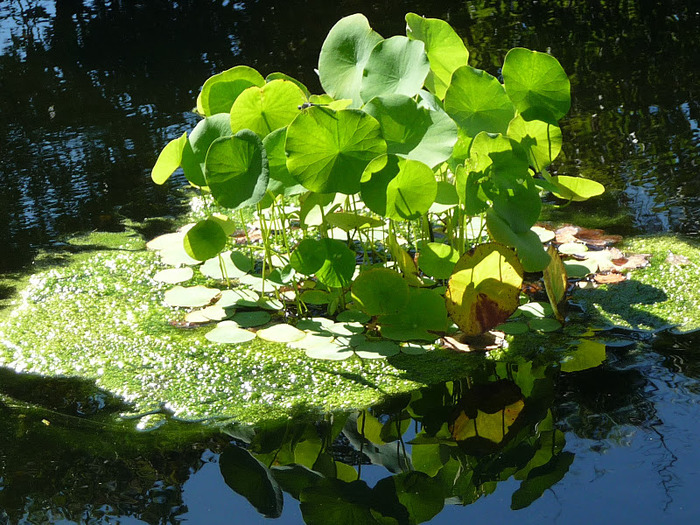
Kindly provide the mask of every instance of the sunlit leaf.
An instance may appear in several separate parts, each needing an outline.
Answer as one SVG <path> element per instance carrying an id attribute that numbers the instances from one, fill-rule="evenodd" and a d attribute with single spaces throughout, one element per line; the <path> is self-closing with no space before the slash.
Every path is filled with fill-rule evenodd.
<path id="1" fill-rule="evenodd" d="M 225 137 L 229 137 L 233 135 L 230 124 L 230 118 L 228 113 L 219 113 L 206 118 L 200 121 L 191 132 L 184 150 L 182 158 L 182 166 L 185 176 L 189 182 L 196 186 L 206 186 L 205 170 L 206 168 L 206 156 L 210 146 L 216 140 Z"/>
<path id="2" fill-rule="evenodd" d="M 213 196 L 220 205 L 229 208 L 237 209 L 254 204 L 260 201 L 264 195 L 267 187 L 269 177 L 267 161 L 261 140 L 251 131 L 243 130 L 231 137 L 218 139 L 212 143 L 206 158 L 206 179 Z"/>
<path id="3" fill-rule="evenodd" d="M 375 118 L 381 126 L 382 135 L 387 143 L 387 153 L 396 154 L 409 159 L 421 161 L 432 168 L 448 159 L 452 153 L 453 147 L 457 140 L 458 130 L 456 123 L 440 108 L 432 109 L 417 103 L 414 99 L 404 95 L 387 95 L 372 98 L 363 109 Z"/>
<path id="4" fill-rule="evenodd" d="M 266 152 L 269 170 L 269 180 L 267 192 L 275 196 L 281 194 L 287 196 L 297 195 L 306 192 L 306 188 L 299 184 L 296 179 L 292 177 L 287 168 L 286 161 L 287 158 L 285 152 L 284 147 L 286 139 L 286 128 L 280 128 L 266 136 L 263 140 L 263 144 Z"/>
<path id="5" fill-rule="evenodd" d="M 282 343 L 286 343 L 300 340 L 306 336 L 306 333 L 286 323 L 280 323 L 260 330 L 257 332 L 257 336 L 265 341 Z"/>
<path id="6" fill-rule="evenodd" d="M 426 77 L 430 70 L 430 66 L 423 42 L 409 39 L 403 36 L 396 36 L 378 42 L 372 50 L 364 68 L 360 93 L 362 100 L 366 103 L 376 96 L 396 94 L 404 95 L 414 97 L 423 86 Z"/>
<path id="7" fill-rule="evenodd" d="M 518 299 L 522 283 L 523 269 L 515 254 L 505 246 L 494 243 L 480 245 L 459 259 L 450 278 L 445 298 L 448 312 L 451 318 L 465 334 L 472 335 L 480 334 L 504 322 L 515 311 L 519 304 Z"/>
<path id="8" fill-rule="evenodd" d="M 554 176 L 553 181 L 560 190 L 553 194 L 562 199 L 577 201 L 584 201 L 590 198 L 600 195 L 605 191 L 605 187 L 598 182 L 580 177 L 562 176 Z"/>
<path id="9" fill-rule="evenodd" d="M 431 242 L 420 242 L 419 247 L 418 264 L 422 271 L 426 274 L 437 279 L 445 279 L 449 278 L 453 271 L 455 265 L 460 257 L 459 252 L 455 250 L 450 246 L 446 244 Z"/>
<path id="10" fill-rule="evenodd" d="M 337 288 L 348 286 L 352 279 L 354 273 L 356 261 L 354 252 L 347 247 L 343 242 L 332 239 L 322 239 L 321 242 L 325 250 L 325 260 L 321 267 L 315 273 L 317 279 L 328 287 Z"/>
<path id="11" fill-rule="evenodd" d="M 357 110 L 343 110 L 335 112 L 325 107 L 312 107 L 298 115 L 288 128 L 285 148 L 289 173 L 308 189 L 318 193 L 337 193 L 352 194 L 358 192 L 363 171 L 372 159 L 386 152 L 386 143 L 382 137 L 379 123 L 367 113 Z"/>
<path id="12" fill-rule="evenodd" d="M 475 137 L 479 132 L 498 133 L 506 133 L 509 124 L 515 115 L 515 109 L 503 86 L 495 77 L 481 70 L 466 65 L 457 69 L 453 74 L 451 82 L 445 94 L 445 110 L 470 137 Z"/>
<path id="13" fill-rule="evenodd" d="M 569 110 L 571 101 L 570 92 L 570 82 L 560 63 L 551 55 L 522 48 L 513 48 L 507 53 L 502 70 L 505 89 L 513 104 L 525 120 L 540 120 L 555 125 Z"/>
<path id="14" fill-rule="evenodd" d="M 406 16 L 407 28 L 407 36 L 412 39 L 421 40 L 425 46 L 425 51 L 428 57 L 431 71 L 425 82 L 427 88 L 441 99 L 445 98 L 445 93 L 450 83 L 453 72 L 460 67 L 467 65 L 469 54 L 461 38 L 447 22 L 439 19 L 425 18 L 409 12 Z"/>
<path id="15" fill-rule="evenodd" d="M 216 328 L 205 334 L 205 338 L 210 341 L 223 344 L 238 344 L 250 341 L 256 338 L 256 334 L 247 330 L 240 328 L 237 323 L 230 321 L 221 321 Z"/>
<path id="16" fill-rule="evenodd" d="M 565 298 L 567 287 L 567 276 L 566 269 L 560 256 L 554 246 L 549 246 L 547 252 L 552 260 L 543 272 L 543 279 L 546 292 L 555 316 L 559 321 L 564 322 L 563 310 L 565 306 Z"/>
<path id="17" fill-rule="evenodd" d="M 541 171 L 551 164 L 561 151 L 562 139 L 561 131 L 559 127 L 539 120 L 525 120 L 522 115 L 518 115 L 510 122 L 507 132 L 508 136 L 519 142 L 526 152 L 531 166 L 537 171 Z"/>
<path id="18" fill-rule="evenodd" d="M 313 96 L 308 89 L 303 83 L 296 79 L 284 73 L 280 72 L 275 72 L 268 74 L 265 78 L 266 83 L 272 82 L 274 80 L 284 80 L 289 81 L 295 84 L 304 94 L 307 98 Z"/>
<path id="19" fill-rule="evenodd" d="M 188 307 L 198 307 L 208 305 L 221 291 L 214 288 L 210 288 L 200 285 L 196 286 L 188 287 L 176 286 L 165 292 L 164 297 L 165 303 L 171 306 Z"/>
<path id="20" fill-rule="evenodd" d="M 164 184 L 178 167 L 179 169 L 182 159 L 183 151 L 187 143 L 187 133 L 183 133 L 179 138 L 171 140 L 162 150 L 152 170 L 151 175 L 152 180 L 157 184 Z"/>
<path id="21" fill-rule="evenodd" d="M 183 268 L 171 268 L 159 271 L 152 277 L 156 281 L 171 284 L 176 284 L 190 280 L 194 273 L 192 269 L 188 267 Z"/>
<path id="22" fill-rule="evenodd" d="M 350 347 L 333 342 L 329 342 L 321 344 L 315 345 L 305 349 L 306 355 L 311 358 L 316 359 L 336 361 L 348 359 L 354 355 L 354 353 Z"/>
<path id="23" fill-rule="evenodd" d="M 536 233 L 531 230 L 521 233 L 517 233 L 512 230 L 506 221 L 501 218 L 492 210 L 488 210 L 487 215 L 487 225 L 489 233 L 493 240 L 503 243 L 516 249 L 521 262 L 525 271 L 532 272 L 543 271 L 549 264 L 551 259 L 544 249 Z"/>
<path id="24" fill-rule="evenodd" d="M 375 45 L 382 40 L 381 36 L 372 30 L 365 16 L 359 13 L 341 19 L 332 27 L 325 40 L 320 51 L 318 69 L 320 82 L 325 91 L 335 99 L 352 99 L 354 107 L 359 107 L 363 104 L 360 95 L 364 68 Z"/>
<path id="25" fill-rule="evenodd" d="M 203 261 L 216 256 L 225 248 L 228 238 L 217 221 L 208 218 L 199 222 L 193 227 L 186 232 L 184 239 L 184 248 L 188 255 L 198 260 Z"/>
<path id="26" fill-rule="evenodd" d="M 393 270 L 381 268 L 376 268 L 361 273 L 355 280 L 352 286 L 352 295 L 354 300 L 363 311 L 372 316 L 381 314 L 396 313 L 403 309 L 408 301 L 409 289 L 406 280 Z"/>
<path id="27" fill-rule="evenodd" d="M 265 80 L 255 69 L 241 65 L 210 77 L 205 83 L 197 99 L 197 108 L 200 113 L 206 116 L 210 116 L 219 113 L 229 113 L 234 102 L 245 89 L 252 86 L 264 86 Z"/>
<path id="28" fill-rule="evenodd" d="M 410 220 L 418 218 L 427 212 L 434 200 L 437 193 L 437 183 L 431 169 L 422 162 L 404 159 L 393 155 L 387 155 L 386 158 L 381 157 L 372 162 L 367 168 L 367 172 L 371 172 L 371 179 L 361 184 L 362 198 L 369 209 L 378 214 L 394 220 Z"/>
<path id="29" fill-rule="evenodd" d="M 357 229 L 375 228 L 383 225 L 384 222 L 375 218 L 348 212 L 336 212 L 325 216 L 326 221 L 330 226 L 339 228 L 347 232 Z"/>
<path id="30" fill-rule="evenodd" d="M 326 247 L 322 241 L 314 239 L 308 238 L 301 241 L 294 250 L 290 257 L 290 265 L 298 272 L 305 275 L 312 275 L 322 267 L 327 258 Z"/>
<path id="31" fill-rule="evenodd" d="M 299 113 L 298 107 L 305 102 L 306 97 L 295 83 L 284 80 L 274 80 L 261 87 L 251 87 L 247 89 L 237 98 L 232 107 L 230 116 L 231 128 L 234 133 L 246 129 L 252 130 L 262 139 L 270 133 L 291 123 Z"/>

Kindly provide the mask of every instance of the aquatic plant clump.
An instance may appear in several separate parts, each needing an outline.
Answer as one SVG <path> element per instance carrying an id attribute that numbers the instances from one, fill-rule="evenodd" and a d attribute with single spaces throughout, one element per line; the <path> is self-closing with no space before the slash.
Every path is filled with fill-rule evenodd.
<path id="1" fill-rule="evenodd" d="M 469 51 L 448 23 L 408 13 L 406 34 L 383 39 L 360 13 L 342 19 L 330 30 L 319 55 L 318 74 L 324 93 L 312 94 L 300 81 L 278 72 L 265 77 L 254 69 L 240 64 L 205 81 L 195 106 L 202 118 L 193 130 L 167 143 L 151 172 L 153 181 L 162 185 L 180 167 L 190 185 L 198 189 L 211 212 L 189 228 L 150 243 L 167 265 L 195 267 L 221 284 L 204 290 L 179 270 L 161 274 L 161 279 L 176 285 L 165 297 L 172 307 L 195 308 L 182 322 L 218 325 L 206 335 L 209 340 L 231 345 L 253 338 L 250 312 L 236 314 L 236 309 L 282 312 L 287 327 L 265 326 L 257 337 L 302 348 L 311 356 L 336 360 L 354 356 L 381 358 L 417 347 L 407 342 L 431 342 L 457 331 L 468 337 L 484 333 L 503 323 L 516 311 L 524 273 L 549 269 L 548 288 L 566 280 L 565 266 L 552 263 L 559 253 L 546 250 L 535 226 L 541 213 L 541 195 L 549 193 L 565 201 L 579 201 L 603 193 L 600 183 L 581 178 L 550 175 L 547 170 L 561 150 L 562 136 L 558 123 L 570 109 L 570 81 L 558 61 L 548 54 L 517 47 L 505 55 L 501 79 L 469 65 Z M 562 285 L 549 295 L 559 302 L 563 301 Z M 268 318 L 260 313 L 253 317 L 264 327 Z M 555 329 L 565 319 L 557 312 Z"/>

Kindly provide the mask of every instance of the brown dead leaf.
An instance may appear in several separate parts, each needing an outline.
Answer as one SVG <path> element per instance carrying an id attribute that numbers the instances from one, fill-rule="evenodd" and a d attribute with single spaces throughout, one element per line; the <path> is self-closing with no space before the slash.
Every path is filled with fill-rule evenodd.
<path id="1" fill-rule="evenodd" d="M 593 277 L 595 281 L 600 284 L 616 284 L 624 281 L 627 279 L 625 275 L 619 273 L 611 272 L 612 273 L 601 274 L 597 274 Z"/>
<path id="2" fill-rule="evenodd" d="M 458 351 L 465 352 L 487 352 L 502 347 L 505 341 L 505 334 L 502 332 L 492 331 L 486 333 L 474 336 L 468 336 L 464 333 L 460 332 L 454 336 L 444 336 L 441 341 L 444 347 Z"/>
<path id="3" fill-rule="evenodd" d="M 616 267 L 616 271 L 628 270 L 632 270 L 645 267 L 650 264 L 649 260 L 652 254 L 633 254 L 619 258 L 611 259 L 611 261 Z"/>
<path id="4" fill-rule="evenodd" d="M 583 242 L 590 247 L 602 248 L 620 242 L 623 236 L 617 235 L 608 235 L 602 230 L 585 228 L 572 225 L 566 225 L 559 228 L 554 232 L 556 236 L 555 241 L 559 244 L 563 244 L 573 242 Z"/>
<path id="5" fill-rule="evenodd" d="M 665 260 L 665 262 L 674 266 L 684 266 L 689 265 L 691 261 L 687 257 L 680 255 L 673 254 L 671 251 Z"/>

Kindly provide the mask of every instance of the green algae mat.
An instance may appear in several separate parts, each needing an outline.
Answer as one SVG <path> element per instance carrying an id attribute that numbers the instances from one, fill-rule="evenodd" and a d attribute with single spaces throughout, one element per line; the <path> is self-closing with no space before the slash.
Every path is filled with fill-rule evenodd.
<path id="1" fill-rule="evenodd" d="M 221 344 L 202 337 L 211 327 L 186 328 L 175 320 L 182 316 L 163 301 L 168 286 L 152 278 L 163 268 L 153 253 L 145 250 L 140 236 L 114 236 L 109 246 L 72 256 L 60 264 L 30 276 L 10 307 L 4 307 L 0 331 L 0 366 L 29 375 L 78 378 L 126 403 L 122 416 L 143 416 L 144 427 L 167 417 L 190 421 L 238 422 L 251 423 L 299 414 L 369 407 L 388 395 L 411 391 L 429 384 L 464 377 L 488 355 L 437 348 L 420 355 L 399 354 L 383 359 L 354 358 L 338 361 L 313 359 L 303 350 L 257 338 L 240 344 Z M 624 282 L 574 290 L 569 300 L 583 311 L 571 322 L 602 329 L 613 326 L 646 333 L 664 329 L 686 332 L 700 327 L 700 251 L 694 243 L 671 237 L 643 237 L 627 240 L 622 251 L 653 254 L 648 267 L 632 271 Z M 551 334 L 510 335 L 510 347 L 497 352 L 501 357 L 520 348 L 543 350 L 542 341 L 553 341 Z"/>

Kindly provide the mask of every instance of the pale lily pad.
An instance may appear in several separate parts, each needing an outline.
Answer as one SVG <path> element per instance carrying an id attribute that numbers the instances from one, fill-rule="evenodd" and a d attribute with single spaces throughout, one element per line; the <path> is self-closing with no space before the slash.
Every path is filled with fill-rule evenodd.
<path id="1" fill-rule="evenodd" d="M 247 328 L 261 326 L 267 324 L 271 319 L 270 314 L 264 311 L 251 311 L 249 312 L 242 312 L 238 313 L 233 317 L 233 321 L 238 324 L 242 328 Z"/>
<path id="2" fill-rule="evenodd" d="M 215 297 L 221 293 L 219 289 L 205 287 L 197 284 L 197 286 L 188 287 L 176 286 L 165 292 L 164 297 L 165 303 L 171 306 L 186 307 L 199 307 L 207 305 L 213 301 Z"/>
<path id="3" fill-rule="evenodd" d="M 253 340 L 256 336 L 256 334 L 241 328 L 233 321 L 222 321 L 212 330 L 205 335 L 206 339 L 213 342 L 225 344 L 239 344 Z"/>
<path id="4" fill-rule="evenodd" d="M 274 311 L 278 311 L 284 309 L 284 304 L 280 301 L 273 298 L 266 297 L 258 300 L 257 306 L 264 309 Z"/>
<path id="5" fill-rule="evenodd" d="M 327 327 L 336 324 L 331 319 L 323 317 L 313 317 L 311 318 L 303 319 L 298 322 L 296 326 L 301 330 L 320 333 L 324 332 L 328 333 Z"/>
<path id="6" fill-rule="evenodd" d="M 223 280 L 227 277 L 230 279 L 238 279 L 247 273 L 243 271 L 233 262 L 231 255 L 231 251 L 221 252 L 220 255 L 204 262 L 204 264 L 199 268 L 202 274 L 213 279 L 219 280 Z M 225 273 L 222 273 L 222 266 Z"/>
<path id="7" fill-rule="evenodd" d="M 553 314 L 553 309 L 549 303 L 539 302 L 531 302 L 526 304 L 525 304 L 518 307 L 518 311 L 526 317 L 531 318 L 543 318 Z"/>
<path id="8" fill-rule="evenodd" d="M 594 368 L 602 364 L 606 358 L 606 348 L 604 344 L 586 339 L 581 341 L 574 351 L 569 354 L 562 359 L 561 366 L 562 372 L 574 372 Z"/>
<path id="9" fill-rule="evenodd" d="M 212 322 L 212 320 L 203 314 L 201 309 L 197 309 L 187 313 L 184 318 L 185 323 L 200 324 L 204 324 Z"/>
<path id="10" fill-rule="evenodd" d="M 533 226 L 531 229 L 539 238 L 542 243 L 546 243 L 555 240 L 556 236 L 555 232 L 539 226 Z"/>
<path id="11" fill-rule="evenodd" d="M 281 323 L 258 331 L 257 333 L 258 337 L 266 341 L 282 343 L 287 343 L 300 340 L 306 336 L 306 333 L 286 323 Z"/>
<path id="12" fill-rule="evenodd" d="M 306 355 L 311 358 L 316 359 L 336 361 L 344 360 L 354 355 L 354 353 L 350 347 L 340 345 L 334 342 L 328 342 L 330 343 L 314 346 L 305 350 Z"/>
<path id="13" fill-rule="evenodd" d="M 260 299 L 260 295 L 254 291 L 243 288 L 239 288 L 234 290 L 225 290 L 221 292 L 221 296 L 217 302 L 217 305 L 225 308 L 234 306 L 247 307 L 257 307 Z"/>
<path id="14" fill-rule="evenodd" d="M 292 348 L 306 350 L 310 350 L 313 348 L 326 345 L 331 344 L 333 340 L 333 336 L 329 335 L 324 335 L 312 333 L 308 333 L 305 337 L 297 341 L 293 341 L 287 344 Z"/>
<path id="15" fill-rule="evenodd" d="M 365 329 L 364 325 L 360 323 L 354 323 L 334 323 L 324 326 L 324 330 L 325 330 L 337 336 L 351 336 L 363 332 Z"/>
<path id="16" fill-rule="evenodd" d="M 280 285 L 268 279 L 264 279 L 258 276 L 247 274 L 239 277 L 239 283 L 240 283 L 250 288 L 254 291 L 260 293 L 269 293 L 280 287 Z"/>
<path id="17" fill-rule="evenodd" d="M 368 341 L 356 347 L 355 352 L 361 359 L 379 359 L 397 355 L 400 351 L 400 346 L 391 341 L 382 340 L 380 341 Z"/>
<path id="18" fill-rule="evenodd" d="M 582 243 L 570 242 L 572 243 L 566 243 L 562 244 L 558 247 L 558 251 L 563 254 L 568 255 L 583 254 L 588 251 L 588 247 Z"/>
<path id="19" fill-rule="evenodd" d="M 590 274 L 594 273 L 598 270 L 598 265 L 595 261 L 587 260 L 577 261 L 579 260 L 571 260 L 563 262 L 567 275 L 571 278 L 577 279 L 578 278 L 583 278 Z"/>
<path id="20" fill-rule="evenodd" d="M 176 284 L 188 281 L 193 277 L 193 272 L 192 268 L 186 267 L 184 268 L 171 268 L 159 271 L 152 277 L 156 281 L 171 284 Z"/>
<path id="21" fill-rule="evenodd" d="M 235 314 L 236 310 L 231 307 L 225 308 L 217 304 L 206 307 L 198 311 L 201 315 L 213 321 L 219 321 L 224 320 L 230 318 Z"/>
<path id="22" fill-rule="evenodd" d="M 146 248 L 150 250 L 159 251 L 180 245 L 181 246 L 186 232 L 179 231 L 161 235 L 154 238 L 146 243 Z"/>

